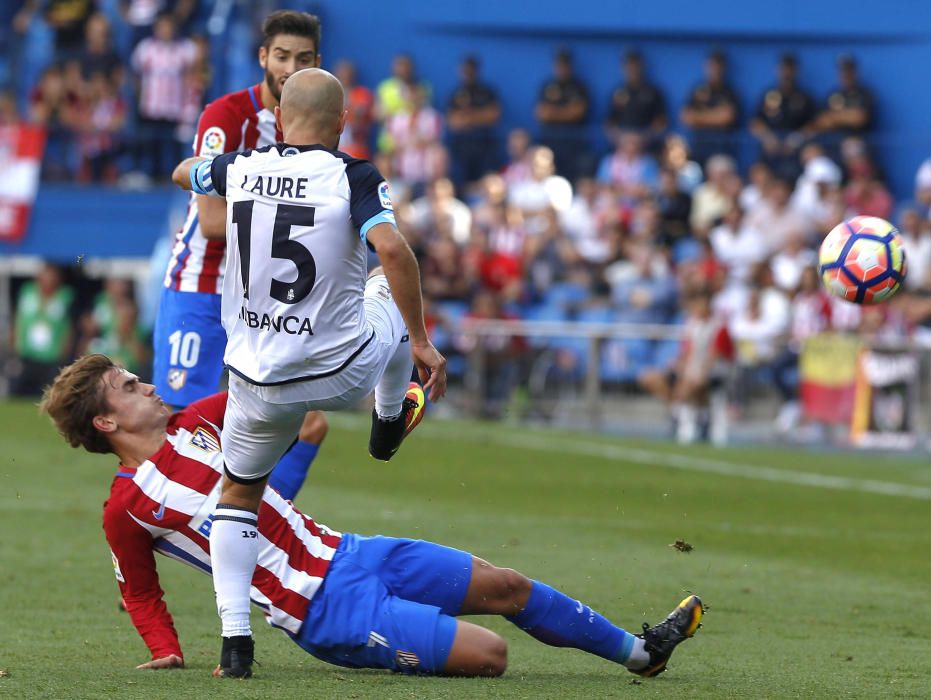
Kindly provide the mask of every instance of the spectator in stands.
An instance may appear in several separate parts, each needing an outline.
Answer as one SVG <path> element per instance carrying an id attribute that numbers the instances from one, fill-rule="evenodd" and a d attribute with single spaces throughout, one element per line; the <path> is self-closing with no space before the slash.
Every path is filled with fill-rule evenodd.
<path id="1" fill-rule="evenodd" d="M 447 178 L 438 178 L 427 185 L 425 195 L 412 202 L 408 214 L 408 223 L 417 230 L 420 238 L 428 243 L 437 234 L 442 233 L 450 238 L 461 247 L 468 243 L 472 227 L 472 213 L 467 205 L 455 197 L 454 184 Z"/>
<path id="2" fill-rule="evenodd" d="M 790 303 L 791 326 L 787 344 L 782 354 L 773 365 L 773 378 L 783 400 L 775 425 L 778 432 L 786 434 L 796 427 L 801 416 L 801 410 L 798 399 L 798 387 L 799 383 L 798 364 L 803 344 L 810 337 L 829 330 L 831 326 L 832 304 L 820 281 L 816 266 L 811 263 L 800 268 L 798 287 Z"/>
<path id="3" fill-rule="evenodd" d="M 611 301 L 616 311 L 617 321 L 624 323 L 664 323 L 672 318 L 677 304 L 677 289 L 675 277 L 671 273 L 664 257 L 651 240 L 646 240 L 633 244 L 629 249 L 629 262 L 615 263 L 605 272 L 611 287 Z"/>
<path id="4" fill-rule="evenodd" d="M 707 57 L 704 64 L 705 80 L 697 85 L 691 92 L 685 105 L 680 112 L 680 120 L 690 129 L 692 153 L 699 164 L 704 164 L 710 156 L 720 153 L 734 156 L 736 152 L 737 138 L 736 130 L 739 114 L 739 99 L 727 80 L 727 59 L 723 52 L 713 50 Z"/>
<path id="5" fill-rule="evenodd" d="M 803 270 L 816 265 L 818 257 L 814 249 L 809 247 L 807 237 L 802 233 L 797 232 L 789 235 L 784 243 L 771 259 L 771 266 L 775 286 L 791 296 L 797 291 L 801 282 Z"/>
<path id="6" fill-rule="evenodd" d="M 774 286 L 772 273 L 769 265 L 763 262 L 755 271 L 745 307 L 730 319 L 729 330 L 737 351 L 738 374 L 736 395 L 739 405 L 746 406 L 753 385 L 770 380 L 787 338 L 790 326 L 790 307 L 787 295 Z"/>
<path id="7" fill-rule="evenodd" d="M 123 79 L 123 72 L 122 61 L 112 45 L 110 22 L 103 13 L 97 12 L 88 19 L 85 30 L 84 43 L 77 57 L 80 62 L 83 80 L 90 80 L 92 75 L 101 73 L 116 86 L 121 86 Z"/>
<path id="8" fill-rule="evenodd" d="M 673 367 L 647 370 L 638 377 L 639 386 L 669 405 L 676 438 L 681 443 L 693 443 L 703 431 L 701 426 L 708 426 L 712 441 L 718 444 L 726 442 L 727 420 L 725 402 L 711 400 L 713 392 L 726 383 L 734 356 L 733 344 L 726 324 L 712 311 L 711 294 L 707 289 L 699 288 L 687 292 L 683 289 L 682 304 L 688 312 L 679 355 Z"/>
<path id="9" fill-rule="evenodd" d="M 397 213 L 405 204 L 409 204 L 412 199 L 412 193 L 409 185 L 398 176 L 394 166 L 393 160 L 390 154 L 381 152 L 376 152 L 372 158 L 372 162 L 385 179 L 390 185 L 390 191 L 392 203 Z"/>
<path id="10" fill-rule="evenodd" d="M 848 181 L 844 191 L 844 200 L 850 215 L 861 215 L 874 216 L 886 219 L 891 218 L 894 205 L 892 195 L 878 176 L 876 169 L 868 157 L 857 157 L 847 159 Z"/>
<path id="11" fill-rule="evenodd" d="M 501 108 L 496 91 L 479 79 L 479 65 L 477 57 L 469 55 L 464 58 L 460 66 L 461 83 L 454 91 L 449 101 L 446 115 L 449 133 L 451 154 L 454 165 L 455 183 L 461 192 L 465 186 L 474 184 L 485 174 L 494 170 L 498 164 L 498 142 L 495 129 L 501 118 Z"/>
<path id="12" fill-rule="evenodd" d="M 737 201 L 732 201 L 726 211 L 720 223 L 711 230 L 709 237 L 715 256 L 727 269 L 727 286 L 737 288 L 721 292 L 742 294 L 757 264 L 766 259 L 768 248 L 763 234 L 756 228 L 747 222 L 742 209 Z M 742 304 L 742 300 L 729 306 L 738 307 Z"/>
<path id="13" fill-rule="evenodd" d="M 533 299 L 538 300 L 543 298 L 555 282 L 565 281 L 573 270 L 579 267 L 580 258 L 572 242 L 561 226 L 557 209 L 550 207 L 543 211 L 538 218 L 537 225 L 542 224 L 542 228 L 528 230 L 530 234 L 527 239 L 525 255 L 528 287 Z"/>
<path id="14" fill-rule="evenodd" d="M 344 130 L 341 136 L 339 149 L 354 157 L 365 159 L 371 159 L 370 142 L 374 116 L 375 98 L 371 90 L 357 82 L 356 66 L 350 61 L 342 60 L 336 66 L 335 74 L 343 86 L 345 92 L 347 116 Z"/>
<path id="15" fill-rule="evenodd" d="M 818 113 L 811 126 L 811 130 L 832 154 L 837 154 L 841 140 L 850 135 L 862 136 L 872 126 L 873 112 L 873 97 L 871 91 L 860 83 L 857 64 L 855 58 L 847 53 L 838 58 L 838 85 L 828 96 L 822 111 Z"/>
<path id="16" fill-rule="evenodd" d="M 411 189 L 413 197 L 423 193 L 428 182 L 443 175 L 446 170 L 446 153 L 441 141 L 443 129 L 443 122 L 441 114 L 429 104 L 428 93 L 424 86 L 418 85 L 412 90 L 412 99 L 409 109 L 405 108 L 393 114 L 386 124 L 386 132 L 390 137 L 391 151 L 394 169 L 399 179 L 405 182 Z"/>
<path id="17" fill-rule="evenodd" d="M 619 200 L 626 205 L 631 205 L 640 199 L 651 194 L 658 188 L 658 167 L 655 160 L 644 152 L 643 138 L 640 133 L 634 131 L 618 132 L 615 151 L 602 159 L 597 172 L 597 180 L 601 185 L 611 188 Z"/>
<path id="18" fill-rule="evenodd" d="M 184 115 L 185 99 L 185 73 L 199 60 L 198 46 L 190 39 L 178 37 L 176 21 L 172 14 L 162 13 L 156 19 L 152 36 L 141 41 L 133 52 L 131 59 L 132 68 L 137 77 L 139 86 L 138 118 L 137 122 L 139 143 L 136 156 L 137 167 L 158 179 L 168 176 L 179 160 L 181 152 L 175 135 Z M 147 169 L 142 167 L 146 160 L 151 164 Z"/>
<path id="19" fill-rule="evenodd" d="M 530 235 L 525 225 L 521 211 L 517 208 L 504 203 L 500 203 L 490 208 L 488 220 L 474 230 L 473 237 L 473 248 L 476 259 L 477 276 L 481 286 L 501 295 L 505 299 L 512 301 L 521 299 L 524 294 L 524 280 Z"/>
<path id="20" fill-rule="evenodd" d="M 931 271 L 931 235 L 929 235 L 929 222 L 921 216 L 917 208 L 913 207 L 907 207 L 900 212 L 898 223 L 898 228 L 902 236 L 908 268 L 905 284 L 910 289 L 927 288 Z"/>
<path id="21" fill-rule="evenodd" d="M 418 80 L 413 59 L 408 53 L 402 53 L 395 56 L 392 62 L 392 75 L 379 83 L 375 89 L 376 105 L 376 117 L 384 128 L 378 139 L 378 150 L 391 152 L 394 148 L 391 139 L 390 130 L 386 127 L 393 117 L 403 112 L 409 113 L 415 109 L 415 101 L 420 93 L 420 101 L 429 103 L 432 98 L 432 92 L 429 84 Z"/>
<path id="22" fill-rule="evenodd" d="M 74 142 L 73 135 L 79 124 L 81 109 L 81 96 L 78 91 L 83 87 L 80 83 L 76 85 L 66 85 L 62 68 L 57 65 L 52 65 L 44 71 L 30 98 L 30 121 L 45 128 L 47 137 L 43 160 L 43 177 L 51 180 L 71 178 L 74 168 Z"/>
<path id="23" fill-rule="evenodd" d="M 673 133 L 667 135 L 664 141 L 660 161 L 661 166 L 673 170 L 676 174 L 679 186 L 683 191 L 691 195 L 704 178 L 702 167 L 695 161 L 691 159 L 688 144 L 681 135 Z"/>
<path id="24" fill-rule="evenodd" d="M 72 340 L 71 309 L 74 298 L 73 290 L 63 284 L 61 270 L 49 263 L 44 263 L 40 268 L 34 281 L 28 282 L 21 288 L 16 305 L 14 325 L 14 350 L 20 365 L 18 374 L 14 378 L 10 389 L 15 396 L 32 396 L 40 394 L 43 388 L 53 380 L 58 370 L 70 357 Z"/>
<path id="25" fill-rule="evenodd" d="M 663 167 L 660 172 L 659 185 L 656 199 L 660 212 L 664 231 L 673 238 L 678 240 L 691 235 L 689 224 L 692 200 L 691 195 L 681 189 L 680 180 L 676 171 L 668 167 Z"/>
<path id="26" fill-rule="evenodd" d="M 544 83 L 540 90 L 535 110 L 535 116 L 540 125 L 540 141 L 552 150 L 554 155 L 557 172 L 571 182 L 581 175 L 590 172 L 590 147 L 585 126 L 589 109 L 589 92 L 586 85 L 574 75 L 572 54 L 567 50 L 562 48 L 556 54 L 553 66 L 553 77 Z"/>
<path id="27" fill-rule="evenodd" d="M 209 41 L 202 35 L 195 35 L 190 38 L 196 48 L 196 58 L 185 70 L 182 88 L 183 92 L 181 115 L 175 134 L 176 140 L 180 143 L 183 154 L 193 142 L 195 137 L 206 94 L 212 78 L 212 72 L 209 59 L 210 51 Z"/>
<path id="28" fill-rule="evenodd" d="M 465 354 L 481 353 L 482 375 L 479 379 L 480 392 L 478 412 L 481 418 L 496 420 L 502 418 L 509 402 L 512 389 L 517 378 L 517 361 L 525 348 L 525 344 L 518 338 L 505 335 L 461 335 L 457 340 L 458 350 Z M 489 320 L 509 320 L 515 317 L 505 310 L 500 296 L 486 289 L 478 291 L 464 319 Z"/>
<path id="29" fill-rule="evenodd" d="M 643 58 L 638 50 L 630 50 L 624 55 L 622 65 L 624 82 L 613 91 L 605 125 L 610 142 L 616 142 L 620 132 L 632 131 L 640 134 L 647 149 L 656 152 L 662 144 L 662 136 L 668 125 L 665 99 L 662 92 L 646 78 Z"/>
<path id="30" fill-rule="evenodd" d="M 778 83 L 768 89 L 761 98 L 755 115 L 750 122 L 750 130 L 760 143 L 764 159 L 781 175 L 794 179 L 799 171 L 797 156 L 799 150 L 806 140 L 805 133 L 815 115 L 814 103 L 811 97 L 797 85 L 797 59 L 791 54 L 783 54 L 778 64 Z"/>
<path id="31" fill-rule="evenodd" d="M 440 234 L 432 237 L 425 247 L 425 255 L 421 263 L 424 295 L 434 301 L 463 301 L 470 297 L 474 281 L 472 271 L 462 249 L 450 235 Z"/>
<path id="32" fill-rule="evenodd" d="M 747 214 L 747 223 L 763 233 L 767 246 L 767 252 L 774 253 L 782 248 L 791 236 L 800 236 L 804 239 L 811 234 L 812 226 L 808 219 L 791 205 L 793 182 L 784 176 L 775 176 L 769 185 L 762 200 Z"/>
<path id="33" fill-rule="evenodd" d="M 473 192 L 470 207 L 474 226 L 482 226 L 493 218 L 491 211 L 495 206 L 506 203 L 508 198 L 508 187 L 504 178 L 499 173 L 489 173 L 482 178 L 477 187 Z"/>
<path id="34" fill-rule="evenodd" d="M 122 151 L 122 138 L 127 116 L 127 105 L 113 82 L 102 72 L 94 72 L 87 83 L 85 98 L 81 104 L 81 116 L 78 129 L 78 148 L 80 159 L 79 179 L 84 182 L 114 182 L 118 174 L 117 167 L 117 159 Z"/>
<path id="35" fill-rule="evenodd" d="M 590 265 L 602 265 L 611 258 L 613 249 L 612 242 L 605 224 L 604 209 L 613 205 L 612 198 L 604 195 L 600 190 L 596 181 L 592 178 L 584 177 L 577 181 L 574 195 L 570 207 L 560 215 L 561 225 L 571 240 L 580 257 Z"/>
<path id="36" fill-rule="evenodd" d="M 836 204 L 841 195 L 840 187 L 842 179 L 842 173 L 840 167 L 826 155 L 823 147 L 816 143 L 810 143 L 801 150 L 802 174 L 797 181 L 790 203 L 792 208 L 808 219 L 814 233 L 825 235 L 838 223 L 836 215 Z"/>
<path id="37" fill-rule="evenodd" d="M 119 360 L 120 365 L 136 373 L 142 370 L 148 358 L 141 330 L 137 325 L 138 311 L 133 296 L 131 282 L 125 279 L 111 278 L 105 281 L 104 289 L 95 298 L 93 309 L 81 318 L 82 336 L 79 341 L 77 354 L 94 353 L 102 353 Z"/>
<path id="38" fill-rule="evenodd" d="M 572 187 L 567 179 L 556 173 L 553 151 L 545 146 L 532 147 L 530 156 L 531 170 L 531 178 L 514 186 L 509 189 L 509 203 L 521 210 L 530 233 L 539 233 L 546 227 L 545 212 L 550 209 L 560 212 L 565 211 L 572 203 Z"/>
<path id="39" fill-rule="evenodd" d="M 697 187 L 693 195 L 690 217 L 690 223 L 694 234 L 698 236 L 705 236 L 723 215 L 731 205 L 731 198 L 729 180 L 736 177 L 736 163 L 730 156 L 719 154 L 708 159 L 705 167 L 706 181 Z"/>
<path id="40" fill-rule="evenodd" d="M 919 210 L 919 214 L 924 218 L 928 218 L 931 211 L 931 157 L 923 162 L 916 173 L 915 180 L 915 205 Z"/>
<path id="41" fill-rule="evenodd" d="M 764 194 L 767 190 L 773 178 L 773 171 L 765 161 L 760 160 L 751 165 L 748 172 L 748 182 L 742 189 L 739 196 L 739 204 L 744 211 L 748 211 L 753 209 L 762 201 Z"/>
<path id="42" fill-rule="evenodd" d="M 0 90 L 0 126 L 14 126 L 20 123 L 21 119 L 18 110 L 14 93 L 9 90 Z"/>
<path id="43" fill-rule="evenodd" d="M 119 0 L 118 6 L 122 18 L 131 29 L 131 33 L 129 46 L 132 51 L 142 40 L 151 36 L 160 14 L 170 13 L 174 20 L 177 27 L 183 28 L 191 17 L 198 4 L 198 0 Z"/>
<path id="44" fill-rule="evenodd" d="M 502 175 L 508 186 L 513 186 L 532 178 L 531 153 L 532 141 L 530 135 L 525 129 L 518 128 L 510 131 L 507 138 L 507 153 L 508 161 L 502 170 Z M 931 164 L 929 164 L 929 172 L 931 172 Z"/>
<path id="45" fill-rule="evenodd" d="M 54 33 L 55 61 L 63 61 L 75 57 L 81 48 L 84 39 L 86 23 L 96 10 L 97 0 L 27 0 L 13 21 L 20 34 L 24 32 L 37 13 L 41 12 L 45 21 Z"/>

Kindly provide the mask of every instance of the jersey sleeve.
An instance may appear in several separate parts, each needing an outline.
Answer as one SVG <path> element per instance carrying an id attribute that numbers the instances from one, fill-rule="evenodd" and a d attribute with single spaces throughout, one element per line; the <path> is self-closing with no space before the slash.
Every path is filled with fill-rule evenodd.
<path id="1" fill-rule="evenodd" d="M 223 425 L 227 402 L 228 392 L 222 392 L 201 399 L 191 404 L 187 409 L 194 412 L 211 423 L 220 427 L 224 426 Z"/>
<path id="2" fill-rule="evenodd" d="M 194 156 L 213 157 L 238 150 L 241 146 L 242 130 L 242 124 L 227 102 L 223 100 L 218 100 L 207 105 L 200 117 L 193 146 Z"/>
<path id="3" fill-rule="evenodd" d="M 164 601 L 156 567 L 152 535 L 132 519 L 127 511 L 118 503 L 111 500 L 104 508 L 104 530 L 111 552 L 114 570 L 125 606 L 135 627 L 149 649 L 153 659 L 175 654 L 183 658 L 179 640 L 170 614 Z"/>
<path id="4" fill-rule="evenodd" d="M 373 226 L 380 223 L 396 224 L 388 183 L 374 166 L 367 161 L 358 160 L 351 162 L 346 171 L 350 190 L 350 214 L 354 225 L 358 228 L 361 239 L 367 242 L 366 235 Z"/>
<path id="5" fill-rule="evenodd" d="M 212 159 L 202 160 L 193 165 L 190 170 L 190 178 L 191 190 L 196 194 L 226 197 L 226 179 L 228 166 L 241 154 L 236 152 L 221 155 Z"/>

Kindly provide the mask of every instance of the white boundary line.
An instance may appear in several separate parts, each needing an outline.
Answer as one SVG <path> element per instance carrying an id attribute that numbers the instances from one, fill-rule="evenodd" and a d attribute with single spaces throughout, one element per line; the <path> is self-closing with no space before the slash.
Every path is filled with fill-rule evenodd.
<path id="1" fill-rule="evenodd" d="M 496 442 L 520 448 L 544 451 L 561 451 L 601 458 L 703 473 L 843 491 L 849 491 L 926 500 L 931 500 L 931 488 L 892 482 L 868 479 L 859 479 L 808 472 L 782 470 L 769 467 L 670 453 L 665 453 L 639 448 L 616 446 L 597 443 L 589 444 L 571 440 L 561 440 L 555 443 L 526 435 L 504 435 L 497 438 Z"/>
<path id="2" fill-rule="evenodd" d="M 931 487 L 868 479 L 861 479 L 801 471 L 783 470 L 770 467 L 680 454 L 660 452 L 647 449 L 599 443 L 585 443 L 567 437 L 558 441 L 537 431 L 530 430 L 517 434 L 498 433 L 493 439 L 493 443 L 524 449 L 547 452 L 562 452 L 612 460 L 616 460 L 648 466 L 655 466 L 694 472 L 841 491 L 856 492 L 931 501 Z M 461 439 L 473 431 L 460 427 L 454 430 L 447 423 L 439 422 L 431 426 L 431 433 Z M 360 427 L 356 420 L 340 421 L 342 425 L 353 428 Z"/>

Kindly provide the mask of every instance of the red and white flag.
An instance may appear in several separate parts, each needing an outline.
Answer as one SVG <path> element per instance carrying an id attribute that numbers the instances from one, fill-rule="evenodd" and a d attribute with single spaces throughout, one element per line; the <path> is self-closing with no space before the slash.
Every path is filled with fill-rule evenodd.
<path id="1" fill-rule="evenodd" d="M 30 125 L 0 126 L 0 241 L 13 242 L 21 240 L 26 233 L 30 213 L 38 190 L 42 158 L 46 135 L 44 129 Z"/>

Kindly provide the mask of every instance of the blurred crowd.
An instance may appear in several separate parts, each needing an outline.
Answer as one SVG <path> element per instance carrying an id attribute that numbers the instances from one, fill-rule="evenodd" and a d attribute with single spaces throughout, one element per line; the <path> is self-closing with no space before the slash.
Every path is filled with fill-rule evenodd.
<path id="1" fill-rule="evenodd" d="M 408 54 L 397 55 L 383 80 L 360 84 L 350 60 L 329 66 L 345 84 L 349 117 L 340 148 L 373 161 L 390 182 L 398 221 L 421 262 L 428 320 L 454 375 L 464 376 L 477 349 L 482 351 L 483 414 L 498 417 L 511 405 L 513 387 L 579 385 L 589 362 L 585 340 L 556 338 L 545 341 L 461 333 L 467 319 L 519 319 L 681 327 L 682 341 L 652 331 L 637 339 L 608 340 L 600 350 L 601 382 L 657 396 L 668 403 L 681 439 L 689 441 L 710 430 L 708 412 L 716 387 L 727 385 L 731 415 L 761 386 L 775 386 L 784 402 L 776 424 L 787 431 L 798 421 L 798 354 L 804 338 L 828 329 L 862 333 L 874 340 L 931 339 L 931 239 L 927 229 L 931 197 L 931 160 L 917 172 L 913 201 L 894 201 L 869 146 L 875 106 L 852 55 L 837 57 L 837 83 L 815 97 L 799 87 L 797 59 L 786 53 L 775 65 L 773 84 L 759 96 L 754 113 L 742 115 L 723 52 L 711 51 L 689 97 L 676 113 L 683 132 L 671 131 L 671 108 L 640 53 L 631 50 L 620 57 L 620 78 L 606 114 L 593 115 L 584 75 L 576 75 L 570 51 L 559 50 L 525 127 L 501 134 L 503 87 L 484 80 L 480 56 L 463 57 L 457 88 L 449 95 L 436 95 Z M 40 4 L 56 33 L 55 59 L 31 90 L 27 113 L 17 117 L 15 101 L 7 95 L 0 103 L 0 121 L 23 119 L 46 125 L 51 137 L 43 177 L 108 182 L 132 172 L 163 179 L 190 141 L 212 76 L 206 42 L 196 33 L 199 2 L 120 2 L 133 36 L 123 51 L 113 48 L 111 22 L 90 3 L 25 3 L 12 24 L 16 32 L 38 18 Z M 819 242 L 834 225 L 854 215 L 880 216 L 896 222 L 906 241 L 909 289 L 890 304 L 866 309 L 831 299 L 822 290 L 815 267 Z M 144 344 L 131 326 L 131 294 L 117 281 L 107 283 L 96 306 L 75 326 L 66 313 L 39 334 L 24 327 L 37 311 L 70 304 L 67 290 L 47 269 L 20 293 L 15 342 L 24 362 L 61 361 L 62 354 L 89 347 L 116 347 L 137 367 L 145 362 Z M 754 138 L 759 156 L 747 167 L 739 167 L 738 143 Z M 56 5 L 82 6 L 84 14 L 56 24 Z M 591 139 L 591 122 L 603 125 L 602 139 Z"/>

